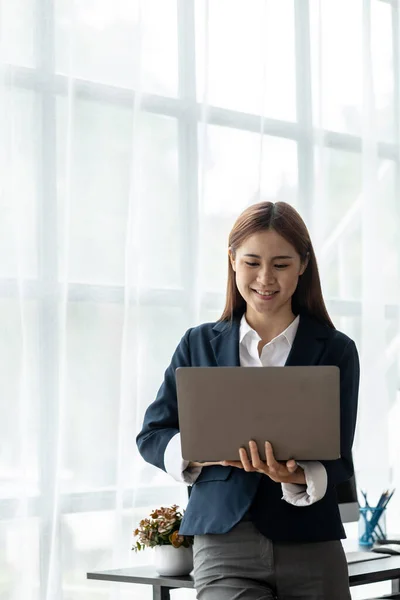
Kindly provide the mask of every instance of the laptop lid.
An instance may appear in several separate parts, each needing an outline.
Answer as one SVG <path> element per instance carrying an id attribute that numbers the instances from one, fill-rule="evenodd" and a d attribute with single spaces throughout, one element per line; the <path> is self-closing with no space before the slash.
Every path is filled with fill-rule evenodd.
<path id="1" fill-rule="evenodd" d="M 282 367 L 179 367 L 176 371 L 178 406 L 183 459 L 191 461 L 239 460 L 239 448 L 243 446 L 248 450 L 248 441 L 256 440 L 261 458 L 265 460 L 264 441 L 271 442 L 277 460 L 334 460 L 340 458 L 340 372 L 338 366 L 286 366 Z"/>

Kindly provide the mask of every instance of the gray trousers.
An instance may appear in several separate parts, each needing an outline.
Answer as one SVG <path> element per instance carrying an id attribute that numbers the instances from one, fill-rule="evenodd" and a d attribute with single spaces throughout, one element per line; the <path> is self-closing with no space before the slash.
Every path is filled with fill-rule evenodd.
<path id="1" fill-rule="evenodd" d="M 351 600 L 346 558 L 340 541 L 334 541 L 311 543 L 274 543 L 261 534 L 250 521 L 242 521 L 228 533 L 224 534 L 194 536 L 194 579 L 198 600 Z"/>

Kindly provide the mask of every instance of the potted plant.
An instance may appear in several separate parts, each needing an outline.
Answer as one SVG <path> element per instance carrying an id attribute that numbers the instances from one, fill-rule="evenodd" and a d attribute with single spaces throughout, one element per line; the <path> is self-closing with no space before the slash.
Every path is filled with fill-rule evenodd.
<path id="1" fill-rule="evenodd" d="M 154 562 L 156 570 L 159 575 L 180 576 L 190 573 L 193 568 L 193 557 L 192 552 L 193 536 L 187 536 L 179 535 L 179 529 L 183 516 L 177 505 L 173 505 L 170 507 L 162 507 L 153 511 L 148 518 L 141 520 L 137 529 L 134 530 L 134 536 L 138 538 L 132 548 L 136 552 L 143 550 L 147 547 L 154 548 Z"/>

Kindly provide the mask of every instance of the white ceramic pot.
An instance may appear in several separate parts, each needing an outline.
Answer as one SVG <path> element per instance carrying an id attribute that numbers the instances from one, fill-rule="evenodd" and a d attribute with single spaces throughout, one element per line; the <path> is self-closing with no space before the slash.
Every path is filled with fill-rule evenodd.
<path id="1" fill-rule="evenodd" d="M 176 548 L 171 545 L 154 546 L 154 565 L 157 572 L 160 576 L 181 576 L 189 574 L 193 568 L 193 555 L 192 546 L 186 548 L 183 546 Z"/>

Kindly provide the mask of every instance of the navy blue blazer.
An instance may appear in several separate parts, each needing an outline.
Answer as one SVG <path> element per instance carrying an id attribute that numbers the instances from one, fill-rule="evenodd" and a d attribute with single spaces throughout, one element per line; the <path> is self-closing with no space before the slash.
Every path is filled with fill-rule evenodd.
<path id="1" fill-rule="evenodd" d="M 328 481 L 326 494 L 321 500 L 309 506 L 297 507 L 282 500 L 281 484 L 272 481 L 268 476 L 258 473 L 248 473 L 243 470 L 219 465 L 204 467 L 193 487 L 179 533 L 195 535 L 228 532 L 249 511 L 252 520 L 261 533 L 274 541 L 305 542 L 333 540 L 345 537 L 337 502 L 335 485 L 349 479 L 353 473 L 352 455 L 351 451 L 355 431 L 359 380 L 359 366 L 358 355 L 354 342 L 344 334 L 321 323 L 306 315 L 301 315 L 297 332 L 286 365 L 337 365 L 340 369 L 341 417 L 341 458 L 333 461 L 322 461 L 327 471 Z M 240 318 L 229 322 L 206 323 L 188 330 L 179 344 L 165 373 L 165 378 L 155 400 L 146 411 L 142 429 L 136 438 L 139 451 L 146 461 L 165 471 L 164 452 L 171 438 L 179 432 L 175 372 L 176 368 L 182 366 L 240 366 L 239 353 Z"/>

